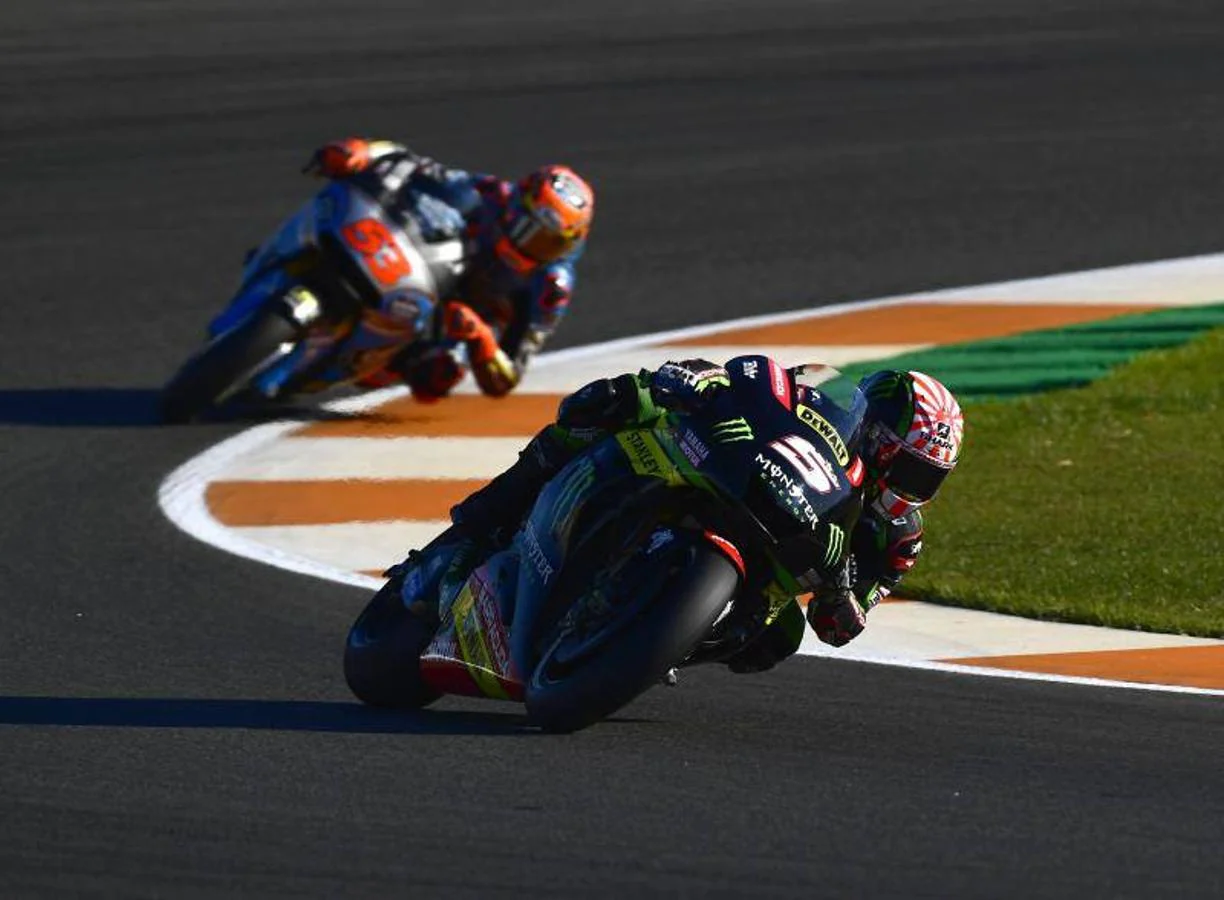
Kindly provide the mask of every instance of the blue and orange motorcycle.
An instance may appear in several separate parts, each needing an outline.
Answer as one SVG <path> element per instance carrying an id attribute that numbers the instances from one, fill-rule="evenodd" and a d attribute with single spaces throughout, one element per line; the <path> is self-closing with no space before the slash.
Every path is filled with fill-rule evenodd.
<path id="1" fill-rule="evenodd" d="M 248 258 L 236 296 L 208 328 L 209 341 L 184 364 L 161 392 L 160 413 L 165 422 L 184 422 L 218 411 L 238 401 L 268 402 L 295 395 L 314 394 L 335 386 L 359 382 L 383 369 L 391 357 L 413 341 L 431 338 L 436 327 L 434 312 L 462 274 L 465 264 L 460 218 L 439 228 L 439 217 L 411 207 L 390 211 L 382 201 L 380 184 L 357 177 L 327 185 Z"/>

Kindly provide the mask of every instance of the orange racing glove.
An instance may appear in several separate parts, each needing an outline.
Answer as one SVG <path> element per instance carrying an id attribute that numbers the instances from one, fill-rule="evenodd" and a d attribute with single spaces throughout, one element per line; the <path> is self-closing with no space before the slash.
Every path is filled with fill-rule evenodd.
<path id="1" fill-rule="evenodd" d="M 484 393 L 493 396 L 505 396 L 519 381 L 514 363 L 501 347 L 491 326 L 466 304 L 453 300 L 447 302 L 443 314 L 443 332 L 449 339 L 462 341 L 466 344 L 469 359 L 475 379 Z"/>
<path id="2" fill-rule="evenodd" d="M 315 151 L 311 158 L 303 168 L 301 172 L 329 178 L 340 178 L 362 172 L 370 162 L 369 142 L 359 138 L 349 138 L 341 140 L 329 142 Z"/>

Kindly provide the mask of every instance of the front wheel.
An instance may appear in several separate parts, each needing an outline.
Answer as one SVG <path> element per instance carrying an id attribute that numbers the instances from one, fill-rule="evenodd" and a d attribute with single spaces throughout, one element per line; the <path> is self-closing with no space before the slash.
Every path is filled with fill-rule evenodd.
<path id="1" fill-rule="evenodd" d="M 200 416 L 245 387 L 249 378 L 280 353 L 282 344 L 294 342 L 298 339 L 297 328 L 284 317 L 271 310 L 264 310 L 214 340 L 187 362 L 163 389 L 160 400 L 161 421 L 174 424 L 188 422 Z"/>
<path id="2" fill-rule="evenodd" d="M 358 699 L 370 706 L 393 709 L 419 709 L 436 700 L 441 695 L 425 684 L 420 671 L 420 657 L 434 636 L 437 626 L 415 615 L 404 606 L 401 595 L 402 577 L 394 576 L 380 589 L 350 628 L 344 652 L 344 673 L 349 688 Z"/>
<path id="3" fill-rule="evenodd" d="M 633 620 L 607 626 L 616 630 L 589 655 L 571 660 L 564 635 L 549 647 L 535 669 L 526 690 L 526 705 L 530 718 L 549 732 L 573 732 L 608 716 L 660 681 L 672 667 L 678 665 L 708 632 L 732 600 L 739 585 L 739 573 L 727 558 L 701 541 L 687 549 L 688 563 L 677 568 L 661 585 L 653 601 L 639 606 Z"/>

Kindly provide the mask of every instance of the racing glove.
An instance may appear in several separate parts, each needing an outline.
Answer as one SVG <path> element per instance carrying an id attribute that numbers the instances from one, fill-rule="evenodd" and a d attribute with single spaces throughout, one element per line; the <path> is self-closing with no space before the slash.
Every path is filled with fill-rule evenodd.
<path id="1" fill-rule="evenodd" d="M 470 307 L 460 301 L 449 301 L 443 309 L 443 332 L 447 338 L 464 342 L 467 346 L 469 359 L 475 379 L 483 392 L 493 396 L 501 396 L 507 393 L 517 384 L 519 374 L 512 360 L 499 345 L 493 329 Z"/>
<path id="2" fill-rule="evenodd" d="M 358 173 L 364 170 L 370 161 L 370 143 L 360 138 L 349 138 L 342 140 L 329 142 L 316 150 L 302 169 L 302 173 L 331 178 L 340 178 Z"/>
<path id="3" fill-rule="evenodd" d="M 397 371 L 411 390 L 414 399 L 422 403 L 434 403 L 446 396 L 463 377 L 463 369 L 449 352 L 443 348 L 432 348 L 423 353 L 417 354 L 398 362 Z"/>
<path id="4" fill-rule="evenodd" d="M 807 610 L 807 620 L 821 641 L 835 647 L 841 647 L 859 635 L 865 629 L 865 613 L 850 589 L 839 589 L 833 594 L 810 600 Z"/>
<path id="5" fill-rule="evenodd" d="M 466 304 L 453 300 L 447 302 L 443 308 L 442 329 L 445 336 L 450 339 L 467 342 L 492 337 L 492 329 L 479 315 Z"/>
<path id="6" fill-rule="evenodd" d="M 841 647 L 859 635 L 865 628 L 866 614 L 850 586 L 849 565 L 843 567 L 835 583 L 825 585 L 817 589 L 808 603 L 806 615 L 808 622 L 821 641 L 835 647 Z"/>
<path id="7" fill-rule="evenodd" d="M 667 362 L 654 372 L 650 381 L 651 394 L 655 401 L 666 408 L 681 411 L 691 411 L 706 402 L 719 391 L 731 385 L 725 367 L 700 359 L 690 359 L 677 362 Z"/>

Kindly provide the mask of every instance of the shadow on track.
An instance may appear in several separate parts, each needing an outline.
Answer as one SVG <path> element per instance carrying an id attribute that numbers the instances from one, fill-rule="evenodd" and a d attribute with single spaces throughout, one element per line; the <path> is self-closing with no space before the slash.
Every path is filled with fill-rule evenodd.
<path id="1" fill-rule="evenodd" d="M 0 423 L 52 427 L 149 427 L 157 424 L 157 403 L 158 391 L 149 389 L 117 388 L 82 388 L 78 389 L 29 389 L 0 391 Z"/>
<path id="2" fill-rule="evenodd" d="M 0 424 L 71 428 L 86 427 L 134 428 L 162 426 L 158 411 L 159 389 L 129 388 L 100 388 L 0 390 Z M 278 420 L 321 421 L 378 420 L 369 414 L 340 412 L 306 404 L 281 403 L 273 406 L 235 409 L 217 417 L 211 422 L 230 422 L 253 424 Z"/>
<path id="3" fill-rule="evenodd" d="M 426 710 L 411 712 L 380 711 L 347 702 L 147 698 L 0 697 L 0 725 L 165 728 L 217 728 L 365 734 L 466 734 L 515 736 L 537 734 L 521 713 Z"/>

